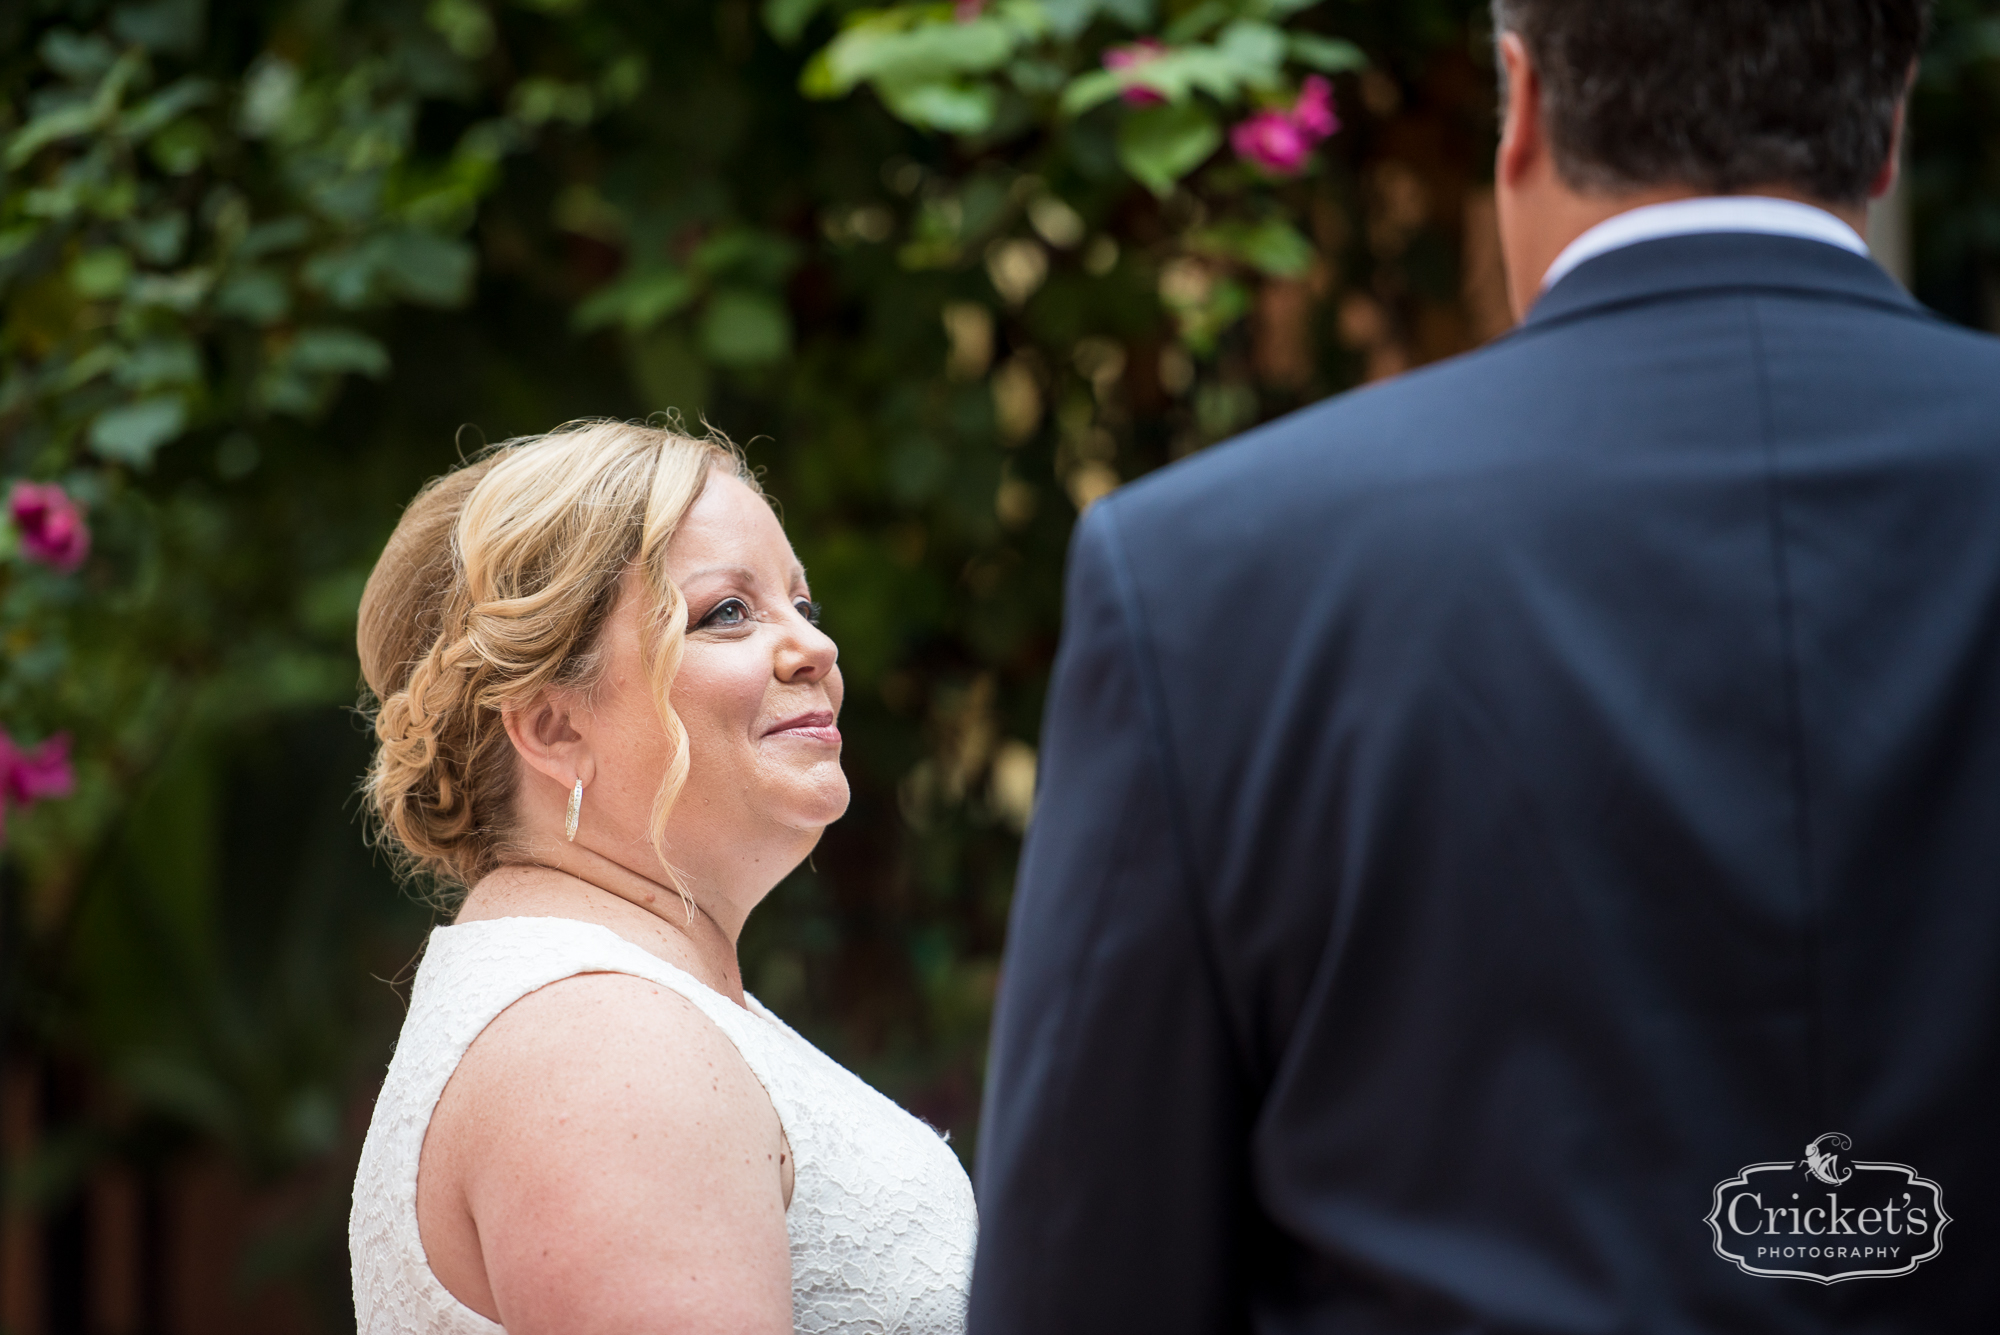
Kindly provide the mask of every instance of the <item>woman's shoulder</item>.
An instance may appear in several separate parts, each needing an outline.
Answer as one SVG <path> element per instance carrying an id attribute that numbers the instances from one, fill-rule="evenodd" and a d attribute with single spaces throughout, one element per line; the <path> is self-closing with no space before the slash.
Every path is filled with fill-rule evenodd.
<path id="1" fill-rule="evenodd" d="M 774 1110 L 733 1039 L 689 992 L 657 978 L 627 971 L 599 969 L 566 974 L 522 996 L 492 1020 L 467 1050 L 452 1081 L 456 1085 L 532 1086 L 543 1091 L 564 1091 L 558 1101 L 584 1102 L 599 1096 L 649 1105 L 657 1117 L 702 1116 L 719 1113 L 777 1124 Z"/>
<path id="2" fill-rule="evenodd" d="M 779 1119 L 735 1032 L 757 1020 L 689 974 L 600 925 L 570 919 L 514 917 L 461 923 L 435 931 L 409 1019 L 418 1022 L 422 1001 L 433 1011 L 492 985 L 497 991 L 468 1018 L 480 1026 L 465 1047 L 434 1114 L 437 1122 L 458 1120 L 482 1135 L 506 1133 L 508 1124 L 534 1125 L 559 1105 L 574 1108 L 556 1141 L 588 1152 L 598 1104 L 640 1109 L 656 1127 L 716 1120 L 754 1128 L 759 1139 L 780 1137 Z"/>
<path id="3" fill-rule="evenodd" d="M 723 1065 L 747 1078 L 766 1116 L 773 1114 L 753 1071 L 757 1063 L 742 1047 L 761 1037 L 759 1020 L 682 968 L 598 923 L 567 918 L 510 916 L 461 922 L 434 930 L 417 978 L 405 1035 L 421 1027 L 460 1051 L 452 1081 L 470 1080 L 467 1068 L 552 1066 L 540 1074 L 571 1079 L 642 1079 L 679 1089 L 687 1062 Z"/>
<path id="4" fill-rule="evenodd" d="M 481 1314 L 536 1313 L 559 1326 L 557 1306 L 582 1304 L 614 1326 L 628 1312 L 683 1301 L 648 1267 L 664 1259 L 656 1246 L 633 1250 L 630 1239 L 685 1233 L 691 1219 L 734 1241 L 732 1256 L 711 1256 L 707 1242 L 690 1242 L 666 1268 L 709 1276 L 720 1266 L 731 1277 L 711 1299 L 746 1305 L 775 1318 L 789 1309 L 785 1209 L 786 1147 L 776 1112 L 731 1039 L 681 991 L 630 973 L 594 972 L 562 978 L 522 998 L 492 1022 L 468 1050 L 437 1108 L 424 1149 L 419 1215 L 432 1268 L 447 1290 Z M 596 1276 L 585 1295 L 564 1279 L 576 1272 Z"/>

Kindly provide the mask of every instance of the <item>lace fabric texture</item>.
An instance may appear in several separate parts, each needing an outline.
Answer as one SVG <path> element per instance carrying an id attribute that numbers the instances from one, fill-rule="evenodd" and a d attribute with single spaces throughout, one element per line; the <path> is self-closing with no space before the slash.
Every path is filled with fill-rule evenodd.
<path id="1" fill-rule="evenodd" d="M 349 1227 L 354 1297 L 360 1335 L 490 1335 L 503 1329 L 460 1303 L 432 1274 L 419 1236 L 415 1193 L 423 1138 L 437 1101 L 469 1044 L 511 1003 L 543 986 L 581 972 L 618 972 L 646 978 L 688 998 L 731 1039 L 772 1100 L 794 1154 L 794 1192 L 787 1212 L 795 1330 L 806 1335 L 958 1335 L 964 1328 L 976 1233 L 974 1196 L 956 1156 L 935 1132 L 801 1038 L 751 997 L 745 1011 L 686 974 L 601 926 L 566 919 L 508 918 L 435 929 L 414 986 L 411 1006 L 364 1144 Z"/>

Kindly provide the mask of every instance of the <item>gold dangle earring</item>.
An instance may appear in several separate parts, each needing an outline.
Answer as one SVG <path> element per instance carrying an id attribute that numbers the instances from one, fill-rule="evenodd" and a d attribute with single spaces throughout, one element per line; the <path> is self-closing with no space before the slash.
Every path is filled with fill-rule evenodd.
<path id="1" fill-rule="evenodd" d="M 584 789 L 583 781 L 579 778 L 575 782 L 568 804 L 566 819 L 566 837 L 568 841 L 573 842 L 577 834 Z"/>

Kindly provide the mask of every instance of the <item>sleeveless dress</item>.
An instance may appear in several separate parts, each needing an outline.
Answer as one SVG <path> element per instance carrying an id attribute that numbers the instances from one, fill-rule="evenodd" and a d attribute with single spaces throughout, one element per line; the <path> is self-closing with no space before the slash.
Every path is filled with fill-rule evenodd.
<path id="1" fill-rule="evenodd" d="M 419 1235 L 415 1193 L 423 1138 L 439 1096 L 470 1043 L 510 1004 L 542 986 L 583 972 L 635 975 L 671 989 L 697 1006 L 733 1042 L 770 1096 L 794 1155 L 794 1191 L 786 1216 L 792 1272 L 795 1331 L 820 1335 L 958 1335 L 963 1329 L 977 1229 L 971 1186 L 954 1153 L 939 1135 L 800 1037 L 751 997 L 746 1011 L 666 962 L 598 925 L 560 918 L 507 918 L 434 929 L 416 980 L 408 1014 L 363 1147 L 349 1228 L 354 1298 L 360 1335 L 493 1335 L 503 1328 L 458 1302 L 431 1272 Z"/>

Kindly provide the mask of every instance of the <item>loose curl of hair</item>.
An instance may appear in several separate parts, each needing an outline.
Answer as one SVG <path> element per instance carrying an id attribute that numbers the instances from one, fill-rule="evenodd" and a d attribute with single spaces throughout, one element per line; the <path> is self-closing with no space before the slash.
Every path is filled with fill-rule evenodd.
<path id="1" fill-rule="evenodd" d="M 359 610 L 357 642 L 377 744 L 363 790 L 378 842 L 389 849 L 405 876 L 432 882 L 449 900 L 501 865 L 535 858 L 514 836 L 517 759 L 501 719 L 550 688 L 590 692 L 603 670 L 601 636 L 627 570 L 637 567 L 653 606 L 642 645 L 651 690 L 668 737 L 671 758 L 651 810 L 651 844 L 673 881 L 664 841 L 666 820 L 688 773 L 686 734 L 668 699 L 684 651 L 687 609 L 666 568 L 667 544 L 716 471 L 761 491 L 736 448 L 717 434 L 704 439 L 653 426 L 595 419 L 495 445 L 422 489 L 406 510 L 368 581 Z"/>

